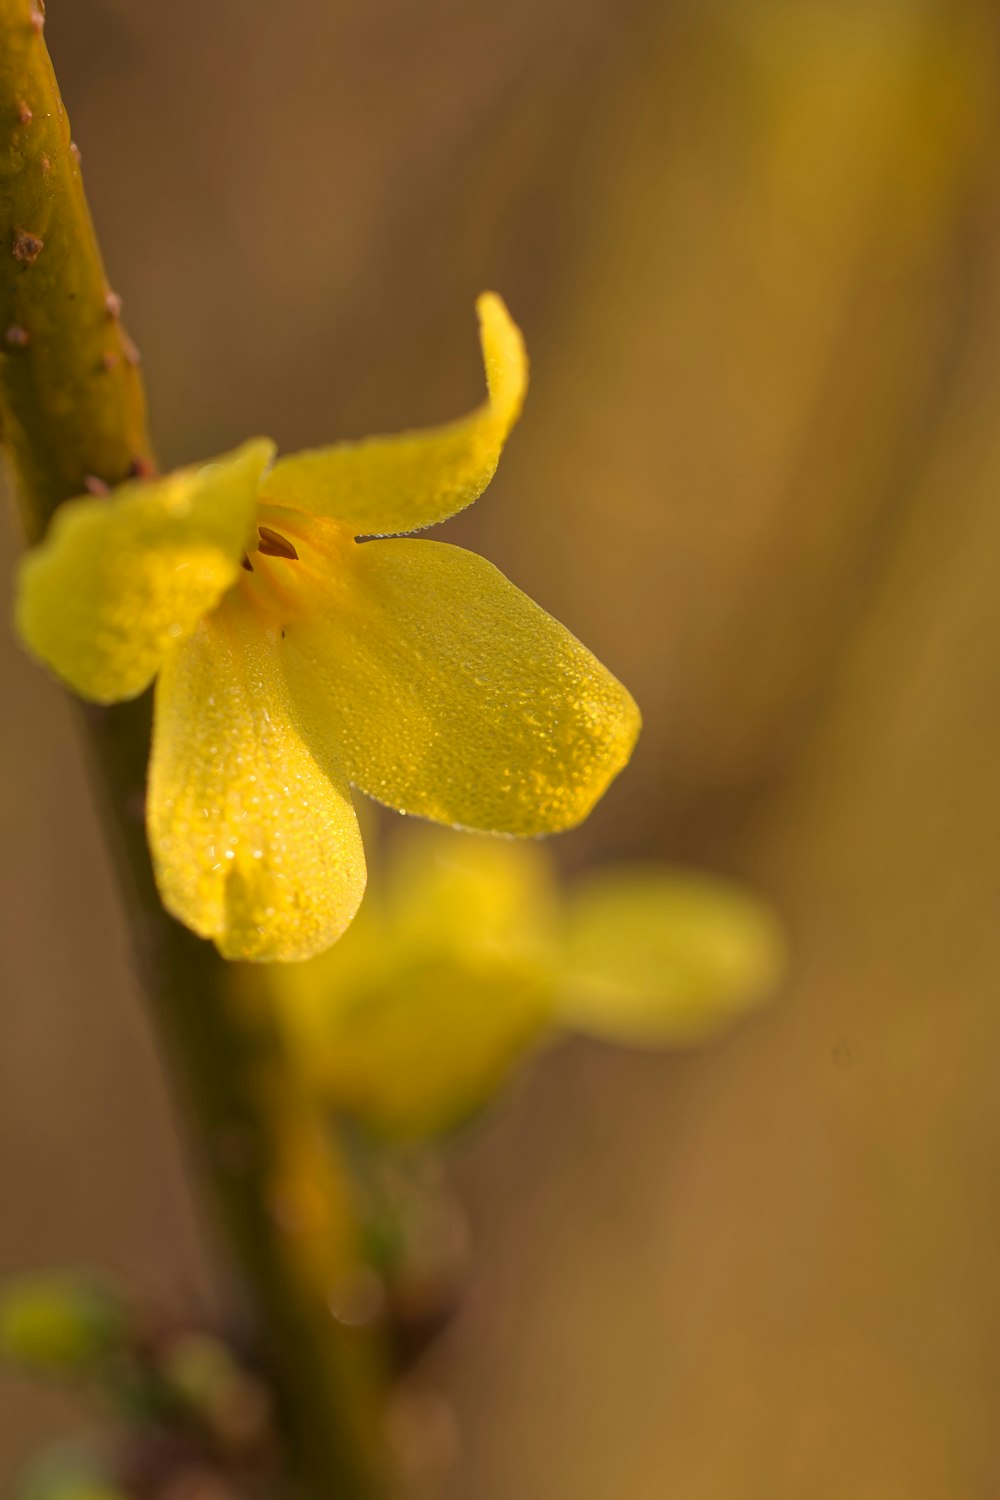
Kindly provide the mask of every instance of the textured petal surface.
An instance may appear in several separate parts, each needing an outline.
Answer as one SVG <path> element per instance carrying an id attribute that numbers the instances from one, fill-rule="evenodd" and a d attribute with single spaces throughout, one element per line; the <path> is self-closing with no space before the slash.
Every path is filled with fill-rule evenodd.
<path id="1" fill-rule="evenodd" d="M 505 439 L 519 415 L 527 384 L 527 362 L 522 337 L 500 298 L 487 292 L 477 302 L 489 397 L 485 404 L 465 418 L 440 427 L 303 452 L 278 462 L 266 481 L 265 496 L 274 503 L 337 519 L 358 535 L 385 535 L 409 532 L 442 521 L 477 500 L 494 475 Z"/>
<path id="2" fill-rule="evenodd" d="M 60 508 L 45 540 L 21 564 L 16 611 L 18 628 L 27 646 L 81 696 L 104 703 L 134 697 L 150 684 L 167 652 L 186 639 L 232 584 L 239 569 L 242 550 L 253 528 L 259 478 L 275 451 L 269 440 L 258 439 L 207 465 L 121 486 L 111 497 L 75 499 Z"/>
<path id="3" fill-rule="evenodd" d="M 638 710 L 624 687 L 569 633 L 483 559 L 458 547 L 421 540 L 398 539 L 359 544 L 347 540 L 334 555 L 313 562 L 303 543 L 300 564 L 283 564 L 297 599 L 288 594 L 285 667 L 303 728 L 312 743 L 325 731 L 339 747 L 349 779 L 363 791 L 397 810 L 481 831 L 534 835 L 569 828 L 582 820 L 629 758 L 640 724 Z"/>
<path id="4" fill-rule="evenodd" d="M 785 964 L 785 938 L 772 912 L 743 889 L 708 876 L 649 863 L 606 867 L 582 880 L 567 903 L 564 930 L 564 970 L 559 1007 L 560 1022 L 573 1028 L 634 1043 L 655 1045 L 699 1040 L 714 1034 L 757 1005 L 780 980 Z"/>
<path id="5" fill-rule="evenodd" d="M 161 895 L 170 912 L 200 935 L 213 939 L 225 958 L 253 960 L 303 960 L 333 943 L 350 923 L 365 890 L 365 865 L 360 833 L 344 775 L 331 756 L 308 747 L 291 721 L 278 660 L 275 633 L 241 592 L 236 592 L 167 660 L 158 680 L 149 789 L 148 830 Z"/>

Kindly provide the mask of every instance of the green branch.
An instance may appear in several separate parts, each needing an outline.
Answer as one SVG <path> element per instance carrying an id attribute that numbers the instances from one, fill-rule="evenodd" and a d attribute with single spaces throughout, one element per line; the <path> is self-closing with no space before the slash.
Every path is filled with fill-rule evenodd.
<path id="1" fill-rule="evenodd" d="M 134 347 L 119 323 L 120 302 L 108 286 L 84 193 L 77 153 L 42 36 L 43 6 L 28 0 L 2 0 L 3 49 L 0 58 L 3 115 L 0 136 L 0 218 L 3 234 L 0 286 L 0 355 L 2 359 L 4 439 L 17 469 L 26 532 L 33 539 L 40 534 L 53 510 L 66 498 L 83 493 L 95 480 L 112 486 L 152 465 L 143 393 Z"/>
<path id="2" fill-rule="evenodd" d="M 383 1491 L 378 1435 L 380 1371 L 370 1335 L 338 1324 L 331 1312 L 353 1267 L 355 1229 L 345 1182 L 314 1104 L 299 1086 L 277 1020 L 246 972 L 222 959 L 166 916 L 156 894 L 145 839 L 142 811 L 149 743 L 148 700 L 109 709 L 87 709 L 85 715 L 144 981 L 222 1225 L 239 1266 L 263 1347 L 275 1377 L 293 1474 L 309 1500 L 367 1500 Z M 120 323 L 118 300 L 108 288 L 59 91 L 45 47 L 41 0 L 0 0 L 0 425 L 15 474 L 27 538 L 38 539 L 57 505 L 68 498 L 152 469 L 143 390 L 133 349 Z"/>

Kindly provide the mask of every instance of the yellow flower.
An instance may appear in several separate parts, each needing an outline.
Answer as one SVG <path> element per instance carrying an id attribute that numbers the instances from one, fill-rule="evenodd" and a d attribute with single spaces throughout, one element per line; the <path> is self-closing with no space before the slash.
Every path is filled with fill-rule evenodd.
<path id="1" fill-rule="evenodd" d="M 303 959 L 334 943 L 354 916 L 365 888 L 365 862 L 350 786 L 402 812 L 490 832 L 532 836 L 569 828 L 584 818 L 629 757 L 641 723 L 632 697 L 574 637 L 479 557 L 454 546 L 399 535 L 441 522 L 474 501 L 489 483 L 526 391 L 527 365 L 521 335 L 498 296 L 485 294 L 478 304 L 489 400 L 468 417 L 435 429 L 301 453 L 272 464 L 273 443 L 257 439 L 211 464 L 124 485 L 109 499 L 81 498 L 61 507 L 45 540 L 22 564 L 17 605 L 19 632 L 32 650 L 81 696 L 103 704 L 136 696 L 157 678 L 147 824 L 159 889 L 167 909 L 231 959 Z"/>
<path id="2" fill-rule="evenodd" d="M 543 846 L 452 835 L 427 829 L 394 838 L 391 857 L 345 941 L 310 963 L 268 970 L 262 977 L 314 1087 L 334 1115 L 357 1121 L 378 1137 L 413 1140 L 447 1132 L 489 1104 L 520 1062 L 569 1031 L 637 1047 L 685 1047 L 712 1039 L 762 1004 L 779 981 L 785 966 L 785 938 L 773 913 L 747 891 L 717 878 L 653 861 L 605 865 L 560 888 Z"/>

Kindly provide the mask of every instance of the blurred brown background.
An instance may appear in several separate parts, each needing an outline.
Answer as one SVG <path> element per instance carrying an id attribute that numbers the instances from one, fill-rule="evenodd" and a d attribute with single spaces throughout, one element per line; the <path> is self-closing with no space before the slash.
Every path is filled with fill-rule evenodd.
<path id="1" fill-rule="evenodd" d="M 487 285 L 502 290 L 529 338 L 534 390 L 493 488 L 450 536 L 480 548 L 586 641 L 636 693 L 647 721 L 637 758 L 586 828 L 559 842 L 564 863 L 644 850 L 747 876 L 779 904 L 795 940 L 795 973 L 777 1006 L 714 1049 L 684 1057 L 637 1057 L 578 1044 L 546 1060 L 490 1129 L 463 1147 L 461 1167 L 480 1239 L 481 1272 L 436 1367 L 458 1404 L 465 1447 L 448 1500 L 989 1500 L 1000 1493 L 1000 794 L 1000 234 L 998 13 L 988 0 L 513 0 L 502 9 L 459 0 L 301 0 L 292 8 L 254 0 L 50 0 L 48 24 L 112 277 L 143 355 L 162 460 L 198 459 L 261 430 L 287 448 L 452 416 L 480 399 L 472 300 Z M 110 1267 L 137 1291 L 172 1305 L 209 1294 L 204 1253 L 64 701 L 7 639 L 2 651 L 0 983 L 0 1271 L 70 1260 Z M 0 1379 L 0 1473 L 75 1414 L 61 1399 Z"/>

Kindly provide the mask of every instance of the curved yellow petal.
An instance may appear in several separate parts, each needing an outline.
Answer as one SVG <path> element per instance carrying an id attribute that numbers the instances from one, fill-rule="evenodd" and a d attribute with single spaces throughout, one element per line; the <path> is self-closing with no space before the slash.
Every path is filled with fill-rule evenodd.
<path id="1" fill-rule="evenodd" d="M 489 395 L 487 402 L 467 417 L 440 427 L 307 451 L 279 461 L 266 480 L 265 497 L 273 503 L 340 520 L 356 535 L 386 535 L 410 532 L 442 521 L 475 501 L 493 478 L 505 440 L 520 412 L 526 390 L 528 367 L 522 337 L 499 296 L 488 292 L 477 299 L 481 341 Z"/>
<path id="2" fill-rule="evenodd" d="M 19 631 L 29 649 L 81 696 L 104 703 L 135 697 L 149 685 L 167 652 L 186 639 L 234 581 L 255 514 L 258 479 L 275 451 L 270 440 L 256 439 L 205 466 L 179 470 L 158 479 L 128 482 L 107 498 L 80 498 L 61 506 L 44 541 L 21 562 L 15 614 Z"/>
<path id="3" fill-rule="evenodd" d="M 457 547 L 423 540 L 396 539 L 343 545 L 320 572 L 303 550 L 301 564 L 286 564 L 289 589 L 297 589 L 294 606 L 289 598 L 284 656 L 297 710 L 311 740 L 325 731 L 339 747 L 348 776 L 359 789 L 399 811 L 482 831 L 533 835 L 571 828 L 585 817 L 629 758 L 640 726 L 639 710 L 624 687 L 567 631 L 482 558 Z"/>
<path id="4" fill-rule="evenodd" d="M 316 954 L 337 940 L 352 919 L 365 889 L 365 862 L 359 829 L 343 771 L 329 755 L 306 744 L 292 721 L 277 654 L 278 638 L 241 594 L 235 592 L 165 663 L 157 684 L 149 786 L 148 831 L 160 894 L 170 912 L 204 938 L 211 938 L 226 959 L 297 960 Z"/>
<path id="5" fill-rule="evenodd" d="M 573 1028 L 635 1044 L 657 1045 L 698 1041 L 716 1033 L 761 1003 L 782 977 L 786 959 L 785 937 L 774 915 L 766 905 L 738 886 L 694 871 L 674 869 L 652 863 L 608 866 L 584 878 L 567 901 L 563 937 L 563 973 L 558 1010 L 562 1023 Z"/>

